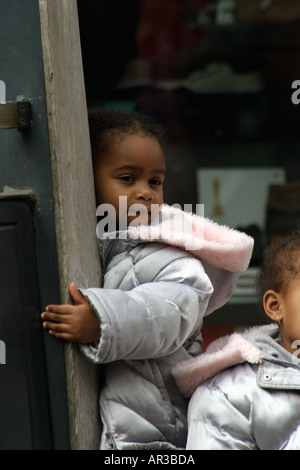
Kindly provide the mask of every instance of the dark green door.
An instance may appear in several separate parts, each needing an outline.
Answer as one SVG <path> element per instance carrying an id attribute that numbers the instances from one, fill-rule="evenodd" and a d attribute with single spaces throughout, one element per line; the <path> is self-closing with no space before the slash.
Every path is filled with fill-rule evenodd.
<path id="1" fill-rule="evenodd" d="M 0 360 L 0 449 L 69 449 L 69 435 L 64 353 L 64 345 L 42 331 L 40 313 L 47 304 L 59 302 L 60 298 L 51 167 L 48 132 L 48 119 L 46 106 L 39 9 L 39 0 L 0 0 L 0 82 L 5 84 L 6 101 L 27 100 L 31 103 L 32 128 L 20 131 L 13 129 L 0 129 L 0 339 L 1 351 L 5 350 L 6 355 L 5 362 Z M 34 193 L 34 204 L 31 197 L 25 196 Z"/>

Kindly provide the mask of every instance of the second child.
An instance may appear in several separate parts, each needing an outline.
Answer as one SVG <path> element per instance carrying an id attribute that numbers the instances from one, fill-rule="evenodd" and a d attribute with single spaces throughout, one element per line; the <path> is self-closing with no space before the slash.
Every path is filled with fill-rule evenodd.
<path id="1" fill-rule="evenodd" d="M 265 313 L 274 323 L 265 326 L 255 327 L 243 333 L 237 333 L 220 339 L 211 344 L 204 354 L 177 365 L 173 372 L 179 387 L 186 397 L 190 397 L 188 416 L 189 420 L 187 450 L 300 450 L 300 422 L 299 418 L 300 396 L 300 257 L 300 229 L 287 237 L 281 244 L 268 250 L 265 256 L 260 278 Z"/>

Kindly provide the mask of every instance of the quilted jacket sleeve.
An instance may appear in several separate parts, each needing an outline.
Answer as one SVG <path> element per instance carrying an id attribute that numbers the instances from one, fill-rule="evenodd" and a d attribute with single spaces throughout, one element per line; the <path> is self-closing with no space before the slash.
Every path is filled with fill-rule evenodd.
<path id="1" fill-rule="evenodd" d="M 157 275 L 153 282 L 141 284 L 129 291 L 125 291 L 117 289 L 81 289 L 82 294 L 87 298 L 101 322 L 101 339 L 97 344 L 82 345 L 82 350 L 94 363 L 106 363 L 122 359 L 145 359 L 156 358 L 170 354 L 177 350 L 194 333 L 201 328 L 203 316 L 213 289 L 200 261 L 193 257 L 184 257 L 173 261 L 162 269 Z"/>

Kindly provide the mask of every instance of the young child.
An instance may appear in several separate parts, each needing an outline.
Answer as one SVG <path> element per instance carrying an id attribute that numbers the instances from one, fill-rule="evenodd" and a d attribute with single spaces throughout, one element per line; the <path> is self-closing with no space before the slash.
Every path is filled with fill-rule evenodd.
<path id="1" fill-rule="evenodd" d="M 98 212 L 103 217 L 98 225 L 102 223 L 107 212 L 113 211 L 117 220 L 111 232 L 102 229 L 100 250 L 103 273 L 103 288 L 76 289 L 74 284 L 70 284 L 70 293 L 77 305 L 50 305 L 42 315 L 44 327 L 56 338 L 81 343 L 82 352 L 96 364 L 105 364 L 105 380 L 100 397 L 100 409 L 103 428 L 100 449 L 183 449 L 186 443 L 186 419 L 187 403 L 177 388 L 171 373 L 172 367 L 179 362 L 201 352 L 201 329 L 203 317 L 225 303 L 233 291 L 238 273 L 246 270 L 251 256 L 253 240 L 246 235 L 215 224 L 203 218 L 163 204 L 163 184 L 165 173 L 165 155 L 160 127 L 146 116 L 103 109 L 90 115 L 90 128 Z M 132 208 L 144 209 L 145 221 L 140 225 L 140 209 L 135 213 Z M 113 225 L 108 217 L 106 225 Z M 127 203 L 124 215 L 124 199 Z"/>
<path id="2" fill-rule="evenodd" d="M 265 256 L 260 278 L 263 294 L 263 304 L 265 312 L 276 324 L 253 328 L 243 334 L 236 334 L 214 341 L 203 355 L 176 366 L 173 372 L 179 387 L 186 396 L 191 396 L 188 413 L 188 434 L 187 449 L 214 450 L 300 450 L 300 422 L 299 418 L 300 396 L 300 363 L 298 347 L 300 343 L 300 229 L 293 234 L 287 236 L 280 246 L 271 248 Z"/>

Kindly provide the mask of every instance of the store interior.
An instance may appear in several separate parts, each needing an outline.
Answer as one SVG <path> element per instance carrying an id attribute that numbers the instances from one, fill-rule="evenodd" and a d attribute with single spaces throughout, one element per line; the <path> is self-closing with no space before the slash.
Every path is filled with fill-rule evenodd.
<path id="1" fill-rule="evenodd" d="M 168 139 L 165 202 L 198 212 L 204 203 L 204 216 L 248 233 L 255 238 L 255 247 L 249 269 L 238 281 L 237 289 L 229 303 L 206 319 L 207 336 L 268 321 L 260 309 L 260 300 L 256 292 L 255 282 L 263 252 L 272 242 L 276 243 L 285 232 L 300 225 L 300 1 L 293 0 L 77 0 L 87 101 L 89 110 L 102 105 L 148 113 L 165 127 Z"/>

